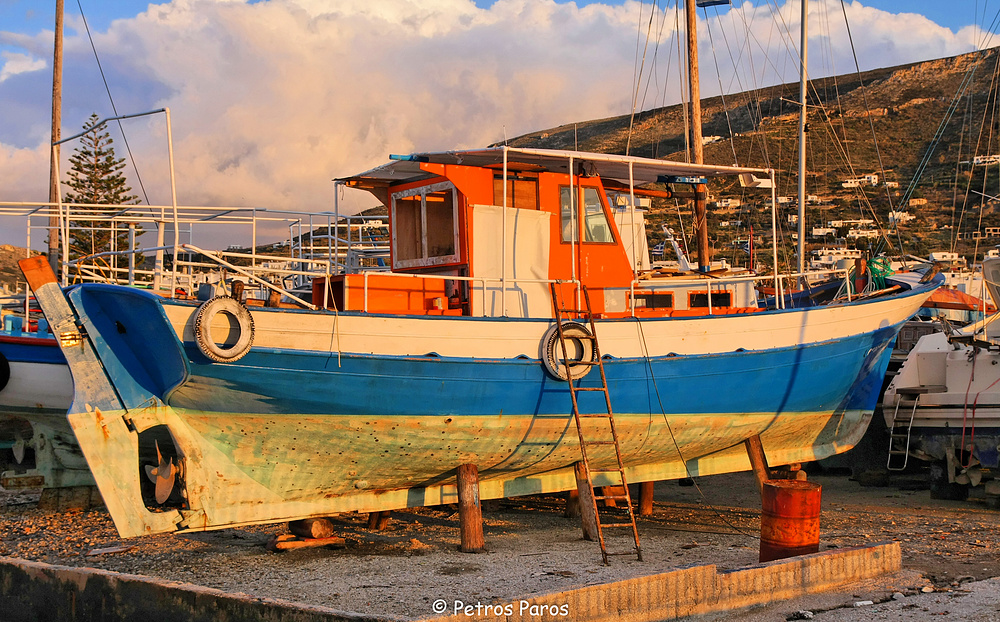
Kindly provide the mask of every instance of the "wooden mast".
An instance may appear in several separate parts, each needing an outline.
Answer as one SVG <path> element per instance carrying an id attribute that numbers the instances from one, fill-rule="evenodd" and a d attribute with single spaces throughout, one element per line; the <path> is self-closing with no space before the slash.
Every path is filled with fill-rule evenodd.
<path id="1" fill-rule="evenodd" d="M 60 149 L 57 144 L 61 138 L 62 59 L 63 53 L 63 22 L 64 0 L 56 0 L 54 43 L 52 105 L 49 191 L 48 203 L 54 204 L 59 201 L 60 192 L 58 174 L 57 175 Z M 48 244 L 48 259 L 54 273 L 58 271 L 58 260 L 60 252 L 60 220 L 58 216 L 52 214 L 49 219 Z"/>
<path id="2" fill-rule="evenodd" d="M 806 104 L 807 94 L 807 28 L 808 0 L 802 0 L 801 7 L 800 80 L 799 154 L 798 171 L 798 211 L 797 272 L 801 274 L 805 271 L 805 213 L 806 191 L 806 146 L 807 112 Z"/>
<path id="3" fill-rule="evenodd" d="M 697 164 L 704 164 L 701 117 L 696 17 L 696 0 L 685 0 L 689 88 L 690 124 L 690 144 L 692 161 Z M 696 184 L 694 205 L 695 213 L 695 227 L 697 235 L 698 268 L 704 273 L 710 270 L 711 263 L 709 252 L 706 203 L 707 199 L 707 188 L 705 184 Z"/>

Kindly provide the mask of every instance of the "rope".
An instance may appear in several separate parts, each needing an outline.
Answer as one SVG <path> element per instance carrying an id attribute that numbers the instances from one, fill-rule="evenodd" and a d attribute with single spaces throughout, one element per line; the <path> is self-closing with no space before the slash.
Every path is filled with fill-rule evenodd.
<path id="1" fill-rule="evenodd" d="M 688 467 L 687 461 L 684 457 L 665 412 L 662 400 L 656 381 L 641 321 L 639 318 L 635 318 L 639 332 L 645 359 L 664 423 L 670 435 L 671 441 L 684 468 L 687 478 L 691 479 L 700 496 L 707 504 L 709 509 L 715 511 L 718 517 L 731 528 L 738 533 L 747 537 L 759 540 L 759 535 L 746 532 L 731 522 L 714 504 L 710 503 L 707 497 Z"/>

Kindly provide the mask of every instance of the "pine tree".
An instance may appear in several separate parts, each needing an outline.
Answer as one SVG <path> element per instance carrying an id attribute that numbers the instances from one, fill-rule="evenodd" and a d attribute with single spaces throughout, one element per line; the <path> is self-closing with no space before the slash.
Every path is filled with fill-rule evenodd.
<path id="1" fill-rule="evenodd" d="M 116 159 L 113 145 L 113 140 L 98 122 L 98 115 L 93 113 L 83 127 L 85 132 L 70 159 L 71 169 L 68 173 L 69 181 L 62 182 L 71 189 L 65 196 L 65 203 L 82 204 L 134 205 L 139 203 L 137 196 L 129 194 L 131 190 L 122 171 L 125 166 L 124 158 Z M 121 209 L 117 208 L 106 209 L 93 208 L 73 211 L 78 217 L 93 216 L 101 220 L 86 219 L 71 221 L 69 234 L 71 259 L 112 250 L 112 235 L 110 217 Z M 128 223 L 118 222 L 116 226 L 114 250 L 128 250 Z M 142 234 L 142 229 L 137 227 L 137 235 Z"/>

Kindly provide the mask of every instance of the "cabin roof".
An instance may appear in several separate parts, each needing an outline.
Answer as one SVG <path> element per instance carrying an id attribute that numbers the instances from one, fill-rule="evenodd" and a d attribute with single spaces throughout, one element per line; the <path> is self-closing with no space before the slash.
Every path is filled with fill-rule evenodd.
<path id="1" fill-rule="evenodd" d="M 576 167 L 583 163 L 577 172 L 617 180 L 628 185 L 630 174 L 636 185 L 657 182 L 669 182 L 671 177 L 707 177 L 730 176 L 746 173 L 770 175 L 770 170 L 757 168 L 691 164 L 683 162 L 608 154 L 559 150 L 492 147 L 482 149 L 419 153 L 401 156 L 390 156 L 392 161 L 362 173 L 335 180 L 365 187 L 379 186 L 416 181 L 436 176 L 420 167 L 424 163 L 447 164 L 486 167 L 502 170 L 505 152 L 508 170 L 541 172 L 568 173 L 571 159 Z"/>

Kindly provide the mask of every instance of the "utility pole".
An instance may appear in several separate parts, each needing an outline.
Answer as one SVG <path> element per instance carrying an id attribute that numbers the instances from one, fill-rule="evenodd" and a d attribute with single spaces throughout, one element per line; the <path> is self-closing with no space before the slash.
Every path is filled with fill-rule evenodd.
<path id="1" fill-rule="evenodd" d="M 687 39 L 688 71 L 690 95 L 689 99 L 690 113 L 690 144 L 693 162 L 697 164 L 704 164 L 701 118 L 697 39 L 696 14 L 696 0 L 685 0 Z M 696 184 L 694 205 L 695 213 L 695 225 L 697 236 L 698 268 L 702 272 L 709 272 L 711 264 L 709 253 L 707 218 L 707 186 L 703 184 Z"/>
<path id="2" fill-rule="evenodd" d="M 58 174 L 58 166 L 60 149 L 57 144 L 61 139 L 62 60 L 63 52 L 63 22 L 64 0 L 56 0 L 53 70 L 52 112 L 49 194 L 48 203 L 53 204 L 59 201 L 60 192 Z M 53 271 L 58 274 L 58 264 L 60 239 L 60 218 L 56 215 L 50 215 L 49 222 L 48 245 L 48 259 Z"/>

